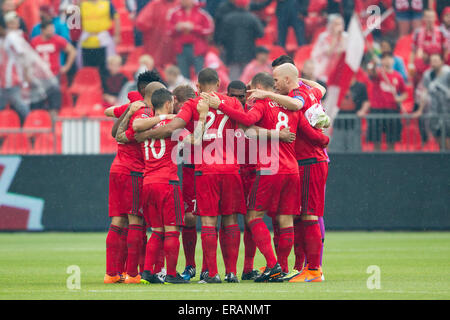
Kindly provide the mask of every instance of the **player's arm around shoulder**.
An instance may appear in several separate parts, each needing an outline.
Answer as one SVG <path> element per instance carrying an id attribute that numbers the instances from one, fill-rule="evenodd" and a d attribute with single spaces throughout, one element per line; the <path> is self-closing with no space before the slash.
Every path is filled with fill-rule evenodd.
<path id="1" fill-rule="evenodd" d="M 129 122 L 131 118 L 135 113 L 138 110 L 143 107 L 145 107 L 145 103 L 138 101 L 136 101 L 131 104 L 123 119 L 121 121 L 118 127 L 116 135 L 116 141 L 119 143 L 126 143 L 130 141 L 129 136 L 127 136 L 127 130 L 129 126 Z"/>
<path id="2" fill-rule="evenodd" d="M 291 97 L 286 95 L 282 95 L 271 91 L 267 91 L 259 89 L 254 89 L 247 91 L 251 93 L 249 99 L 262 99 L 269 98 L 274 101 L 283 106 L 287 109 L 291 111 L 297 111 L 303 108 L 305 100 L 295 97 Z"/>
<path id="3" fill-rule="evenodd" d="M 174 119 L 175 115 L 174 114 L 170 114 L 168 115 L 160 115 L 152 117 L 146 116 L 141 117 L 134 120 L 132 124 L 132 127 L 135 132 L 139 132 L 147 130 L 152 128 L 156 125 L 162 121 L 166 119 L 170 120 Z"/>

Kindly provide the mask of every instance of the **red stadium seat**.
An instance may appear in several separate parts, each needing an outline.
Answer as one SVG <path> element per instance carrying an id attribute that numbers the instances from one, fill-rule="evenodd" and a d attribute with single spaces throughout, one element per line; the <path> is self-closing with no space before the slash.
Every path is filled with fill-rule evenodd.
<path id="1" fill-rule="evenodd" d="M 412 49 L 412 44 L 413 40 L 412 38 L 412 34 L 408 35 L 406 35 L 401 37 L 397 42 L 394 51 L 394 55 L 399 56 L 402 58 L 406 66 L 408 64 L 410 56 Z"/>
<path id="2" fill-rule="evenodd" d="M 304 62 L 310 58 L 313 46 L 311 45 L 306 45 L 299 47 L 295 54 L 294 58 L 294 62 L 298 69 L 301 70 L 302 70 Z"/>
<path id="3" fill-rule="evenodd" d="M 20 129 L 21 125 L 19 116 L 16 111 L 9 109 L 4 110 L 0 111 L 0 137 L 4 137 L 6 133 L 2 133 L 2 130 L 7 129 Z"/>
<path id="4" fill-rule="evenodd" d="M 119 44 L 117 45 L 116 49 L 117 53 L 122 54 L 127 54 L 132 52 L 135 48 L 134 33 L 133 29 L 124 29 L 126 30 L 121 30 L 121 40 Z"/>
<path id="5" fill-rule="evenodd" d="M 268 47 L 270 53 L 269 54 L 269 60 L 273 61 L 274 60 L 280 56 L 282 55 L 286 55 L 287 54 L 285 49 L 282 47 L 277 45 L 273 45 L 275 46 Z"/>
<path id="6" fill-rule="evenodd" d="M 112 137 L 111 132 L 114 122 L 112 121 L 101 121 L 100 124 L 100 153 L 116 153 L 117 151 L 117 144 L 116 140 Z"/>
<path id="7" fill-rule="evenodd" d="M 1 152 L 3 154 L 27 154 L 29 153 L 31 148 L 31 144 L 26 134 L 22 133 L 13 133 L 7 135 L 2 145 Z"/>
<path id="8" fill-rule="evenodd" d="M 130 80 L 133 78 L 135 72 L 138 70 L 139 66 L 139 58 L 145 53 L 144 51 L 144 47 L 140 46 L 134 49 L 134 50 L 130 52 L 125 63 L 121 68 L 121 72 L 125 74 Z"/>
<path id="9" fill-rule="evenodd" d="M 102 93 L 97 90 L 90 90 L 80 95 L 77 100 L 74 110 L 76 115 L 77 114 L 80 116 L 104 116 L 103 111 L 104 109 L 102 105 Z"/>
<path id="10" fill-rule="evenodd" d="M 37 135 L 32 149 L 31 148 L 30 154 L 36 155 L 43 154 L 47 155 L 50 154 L 55 154 L 56 152 L 56 142 L 54 134 L 50 133 L 44 133 Z"/>
<path id="11" fill-rule="evenodd" d="M 52 127 L 52 120 L 51 116 L 49 112 L 45 110 L 32 110 L 27 116 L 24 123 L 23 128 L 26 129 L 36 129 L 34 128 L 51 129 Z"/>
<path id="12" fill-rule="evenodd" d="M 102 87 L 100 75 L 97 68 L 93 67 L 84 67 L 78 70 L 69 89 L 69 93 L 78 95 L 87 91 L 94 90 L 98 90 L 102 91 Z"/>

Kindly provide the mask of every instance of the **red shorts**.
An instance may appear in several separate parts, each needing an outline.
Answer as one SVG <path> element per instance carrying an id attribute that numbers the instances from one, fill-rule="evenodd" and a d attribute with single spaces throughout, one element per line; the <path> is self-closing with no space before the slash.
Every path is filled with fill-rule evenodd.
<path id="1" fill-rule="evenodd" d="M 199 216 L 209 216 L 230 215 L 235 213 L 246 214 L 246 209 L 242 183 L 240 175 L 237 173 L 225 174 L 208 174 L 202 175 L 196 172 L 195 179 L 196 191 L 197 209 L 195 214 Z"/>
<path id="2" fill-rule="evenodd" d="M 128 214 L 132 214 L 143 217 L 142 204 L 142 188 L 143 182 L 142 173 L 132 172 L 130 175 L 118 173 L 110 173 L 109 182 L 109 217 L 122 216 L 127 216 Z"/>
<path id="3" fill-rule="evenodd" d="M 161 228 L 165 226 L 184 226 L 184 212 L 183 201 L 178 181 L 172 181 L 167 184 L 163 183 L 157 183 L 145 184 L 143 188 L 143 197 L 145 205 L 144 212 L 147 225 L 153 228 Z"/>
<path id="4" fill-rule="evenodd" d="M 185 212 L 195 212 L 196 208 L 195 185 L 195 170 L 193 166 L 192 167 L 183 165 L 182 172 L 182 191 L 184 203 L 184 208 Z"/>
<path id="5" fill-rule="evenodd" d="M 325 191 L 325 187 L 328 174 L 328 163 L 324 161 L 308 164 L 300 165 L 303 162 L 299 162 L 299 170 L 302 191 L 301 198 L 301 214 L 315 215 L 321 217 L 324 215 Z"/>
<path id="6" fill-rule="evenodd" d="M 285 174 L 263 175 L 258 171 L 248 199 L 248 210 L 255 210 L 260 212 L 265 211 L 271 217 L 278 215 L 300 215 L 300 182 L 298 174 Z"/>
<path id="7" fill-rule="evenodd" d="M 253 167 L 248 168 L 244 166 L 241 166 L 240 170 L 240 174 L 243 186 L 244 194 L 245 199 L 247 200 L 251 189 L 255 180 L 256 174 L 256 169 Z"/>

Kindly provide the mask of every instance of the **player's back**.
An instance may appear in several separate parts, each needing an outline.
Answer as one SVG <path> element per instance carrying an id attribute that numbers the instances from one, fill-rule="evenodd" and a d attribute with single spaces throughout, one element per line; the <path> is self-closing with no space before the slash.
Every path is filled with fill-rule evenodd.
<path id="1" fill-rule="evenodd" d="M 141 149 L 144 156 L 145 165 L 144 174 L 144 184 L 155 183 L 169 183 L 169 181 L 178 181 L 178 177 L 177 172 L 178 168 L 176 162 L 177 154 L 177 142 L 168 137 L 164 139 L 149 139 L 141 143 Z M 153 128 L 164 125 L 170 122 L 172 120 L 163 120 Z"/>
<path id="2" fill-rule="evenodd" d="M 298 173 L 298 168 L 296 160 L 295 146 L 294 142 L 290 143 L 282 142 L 276 139 L 273 143 L 268 139 L 266 148 L 259 142 L 259 156 L 258 167 L 263 170 L 269 168 L 275 168 L 273 161 L 278 161 L 278 169 L 276 173 L 285 174 Z M 289 110 L 268 98 L 261 100 L 257 100 L 253 106 L 253 108 L 261 108 L 262 118 L 254 125 L 270 130 L 275 130 L 280 131 L 285 128 L 289 128 L 291 132 L 295 133 L 298 123 L 299 112 L 289 111 Z M 266 156 L 270 159 L 272 163 L 262 163 L 268 161 L 268 159 L 265 160 L 260 158 Z"/>

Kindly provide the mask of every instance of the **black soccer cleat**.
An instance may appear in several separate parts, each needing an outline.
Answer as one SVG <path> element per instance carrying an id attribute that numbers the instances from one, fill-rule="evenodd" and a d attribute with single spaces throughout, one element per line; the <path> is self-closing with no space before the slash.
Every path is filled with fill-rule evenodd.
<path id="1" fill-rule="evenodd" d="M 189 280 L 195 277 L 196 273 L 196 268 L 190 265 L 188 267 L 187 265 L 184 271 L 181 275 L 185 280 Z"/>
<path id="2" fill-rule="evenodd" d="M 190 281 L 188 280 L 186 280 L 177 272 L 176 276 L 168 275 L 166 275 L 165 280 L 165 284 L 181 284 L 190 283 Z"/>
<path id="3" fill-rule="evenodd" d="M 253 270 L 253 271 L 247 273 L 243 273 L 241 279 L 244 280 L 255 280 L 260 274 L 261 273 L 257 270 Z"/>
<path id="4" fill-rule="evenodd" d="M 158 284 L 163 284 L 164 282 L 164 280 L 159 277 L 159 276 L 155 274 L 151 274 L 150 271 L 146 270 L 143 271 L 141 278 L 140 283 L 145 284 L 151 284 L 149 283 Z"/>
<path id="5" fill-rule="evenodd" d="M 208 270 L 204 270 L 206 271 L 202 271 L 200 275 L 200 280 L 203 280 L 209 276 L 209 274 Z"/>
<path id="6" fill-rule="evenodd" d="M 257 282 L 266 282 L 270 280 L 268 279 L 280 277 L 282 272 L 282 269 L 278 262 L 277 262 L 273 268 L 270 268 L 266 267 L 263 273 L 256 278 L 255 279 L 254 281 Z"/>
<path id="7" fill-rule="evenodd" d="M 230 273 L 226 275 L 224 280 L 229 283 L 239 283 L 239 280 L 237 276 L 234 273 Z"/>
<path id="8" fill-rule="evenodd" d="M 288 275 L 286 274 L 288 273 L 282 272 L 281 273 L 279 276 L 270 278 L 267 282 L 275 282 L 277 283 L 284 282 L 284 277 Z"/>
<path id="9" fill-rule="evenodd" d="M 208 276 L 198 282 L 199 284 L 212 283 L 222 283 L 221 279 L 220 278 L 219 274 L 215 274 L 217 275 L 213 277 L 210 277 Z"/>

